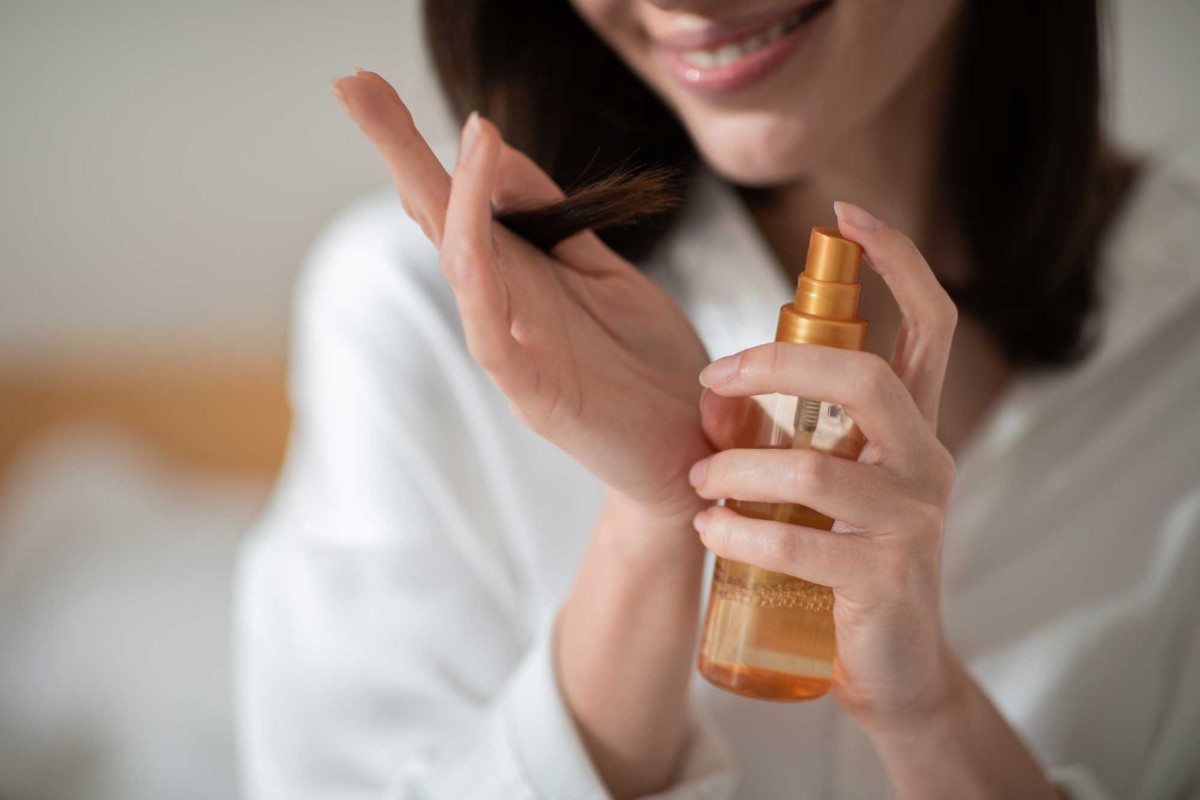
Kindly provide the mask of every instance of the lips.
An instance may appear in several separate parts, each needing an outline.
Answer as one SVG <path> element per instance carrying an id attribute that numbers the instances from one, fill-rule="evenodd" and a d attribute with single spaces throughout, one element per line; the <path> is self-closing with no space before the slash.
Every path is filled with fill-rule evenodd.
<path id="1" fill-rule="evenodd" d="M 658 50 L 668 69 L 677 79 L 690 88 L 706 92 L 730 92 L 745 88 L 770 72 L 792 52 L 816 19 L 832 4 L 833 0 L 818 0 L 785 12 L 745 19 L 717 22 L 702 30 L 657 39 Z"/>

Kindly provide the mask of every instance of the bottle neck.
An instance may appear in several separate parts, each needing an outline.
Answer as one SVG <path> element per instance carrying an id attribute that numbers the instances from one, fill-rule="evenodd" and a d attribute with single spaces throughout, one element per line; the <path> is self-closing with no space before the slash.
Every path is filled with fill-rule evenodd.
<path id="1" fill-rule="evenodd" d="M 812 279 L 805 274 L 800 274 L 795 302 L 795 307 L 799 312 L 817 317 L 850 322 L 856 318 L 861 289 L 861 283 L 836 283 Z"/>
<path id="2" fill-rule="evenodd" d="M 850 350 L 864 350 L 866 345 L 867 321 L 855 315 L 848 319 L 833 319 L 814 315 L 800 310 L 794 302 L 781 306 L 775 341 L 784 342 L 820 344 Z"/>

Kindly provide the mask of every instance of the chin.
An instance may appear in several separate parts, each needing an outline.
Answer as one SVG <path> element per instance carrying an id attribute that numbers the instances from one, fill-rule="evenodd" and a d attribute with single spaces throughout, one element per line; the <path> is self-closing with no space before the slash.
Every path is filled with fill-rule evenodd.
<path id="1" fill-rule="evenodd" d="M 739 114 L 739 118 L 718 120 L 703 118 L 686 122 L 694 143 L 702 160 L 716 175 L 733 184 L 749 187 L 768 187 L 800 179 L 809 171 L 815 149 L 804 132 L 804 126 L 796 124 L 796 120 L 782 121 L 747 120 Z"/>

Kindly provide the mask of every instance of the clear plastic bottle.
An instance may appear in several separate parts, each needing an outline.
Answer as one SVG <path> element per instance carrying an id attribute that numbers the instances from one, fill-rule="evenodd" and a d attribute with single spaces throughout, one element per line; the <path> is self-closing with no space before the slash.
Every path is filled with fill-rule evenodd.
<path id="1" fill-rule="evenodd" d="M 699 659 L 700 673 L 712 683 L 738 694 L 764 700 L 797 701 L 820 697 L 830 688 L 836 651 L 832 612 L 834 595 L 828 587 L 718 557 L 715 565 Z M 782 306 L 775 341 L 805 342 L 857 350 L 864 349 L 867 322 L 857 315 L 861 248 L 830 228 L 814 228 L 812 233 L 805 270 L 799 277 L 796 301 Z M 858 427 L 839 404 L 771 393 L 754 397 L 739 425 L 736 447 L 810 448 L 855 460 L 866 443 Z M 803 505 L 739 501 L 727 500 L 725 506 L 749 517 L 781 521 L 829 530 L 834 520 Z"/>

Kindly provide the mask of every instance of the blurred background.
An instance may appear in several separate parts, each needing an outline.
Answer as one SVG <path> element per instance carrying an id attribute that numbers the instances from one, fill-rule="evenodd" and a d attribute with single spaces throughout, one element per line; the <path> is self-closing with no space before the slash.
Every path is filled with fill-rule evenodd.
<path id="1" fill-rule="evenodd" d="M 307 247 L 323 223 L 354 198 L 387 184 L 381 164 L 330 95 L 329 79 L 363 65 L 390 77 L 411 106 L 419 126 L 434 140 L 455 135 L 432 83 L 421 44 L 417 0 L 325 1 L 4 0 L 0 7 L 0 518 L 0 799 L 234 798 L 236 782 L 230 694 L 229 594 L 236 542 L 261 509 L 284 452 L 288 422 L 284 385 L 290 289 Z M 1116 140 L 1132 150 L 1170 160 L 1200 181 L 1199 4 L 1193 0 L 1118 0 L 1112 7 L 1109 117 Z"/>

